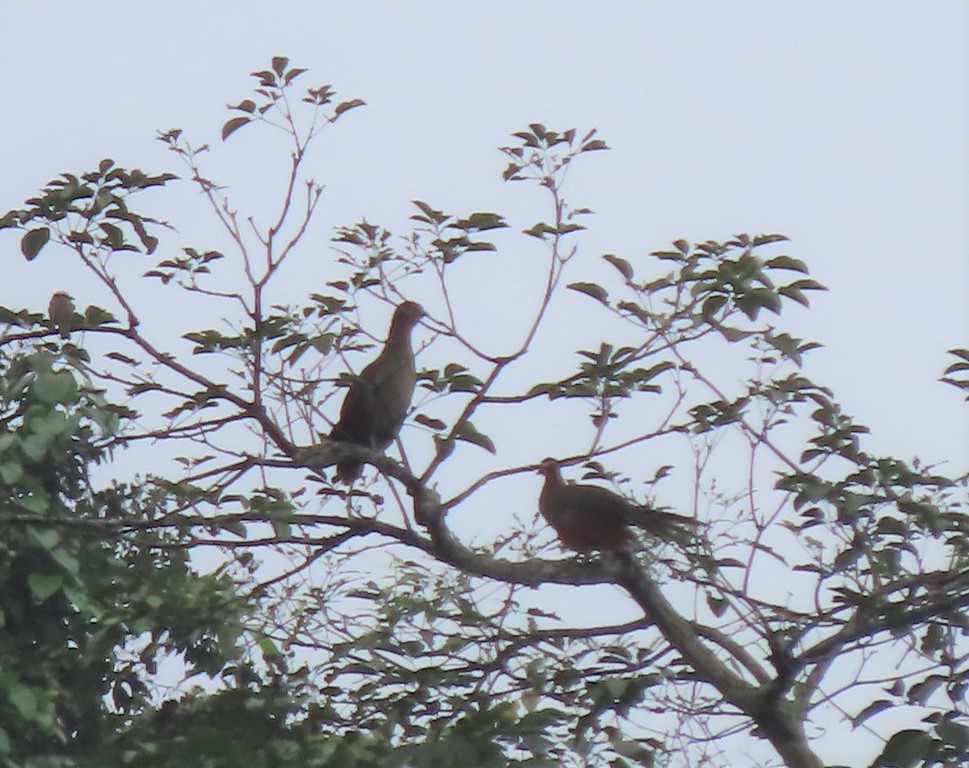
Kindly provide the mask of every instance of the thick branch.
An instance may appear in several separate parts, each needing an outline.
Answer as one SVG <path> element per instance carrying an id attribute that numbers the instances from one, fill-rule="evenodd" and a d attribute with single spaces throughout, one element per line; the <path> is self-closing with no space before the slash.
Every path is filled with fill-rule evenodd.
<path id="1" fill-rule="evenodd" d="M 607 559 L 606 563 L 616 582 L 622 584 L 653 621 L 662 634 L 700 676 L 716 688 L 724 698 L 754 720 L 761 734 L 770 741 L 789 768 L 823 768 L 823 764 L 809 748 L 803 729 L 803 714 L 797 706 L 784 700 L 778 701 L 768 697 L 769 687 L 765 685 L 755 686 L 747 682 L 731 670 L 702 643 L 691 623 L 678 614 L 646 572 L 630 556 L 618 556 Z"/>

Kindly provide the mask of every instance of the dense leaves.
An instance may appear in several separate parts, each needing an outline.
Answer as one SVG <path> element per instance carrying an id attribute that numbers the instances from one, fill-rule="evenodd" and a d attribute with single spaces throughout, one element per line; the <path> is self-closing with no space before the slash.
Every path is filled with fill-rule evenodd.
<path id="1" fill-rule="evenodd" d="M 35 756 L 60 754 L 67 765 L 95 756 L 117 736 L 114 729 L 149 706 L 152 699 L 148 684 L 159 663 L 172 654 L 181 654 L 188 674 L 217 674 L 237 652 L 242 605 L 231 582 L 222 575 L 201 577 L 189 568 L 187 552 L 172 535 L 146 531 L 128 537 L 123 532 L 167 504 L 166 497 L 120 486 L 96 490 L 91 477 L 94 466 L 105 458 L 104 444 L 112 439 L 119 421 L 101 395 L 79 384 L 77 377 L 44 352 L 4 359 L 0 375 L 3 433 L 0 478 L 0 614 L 4 628 L 0 636 L 0 754 L 5 765 L 33 765 Z"/>

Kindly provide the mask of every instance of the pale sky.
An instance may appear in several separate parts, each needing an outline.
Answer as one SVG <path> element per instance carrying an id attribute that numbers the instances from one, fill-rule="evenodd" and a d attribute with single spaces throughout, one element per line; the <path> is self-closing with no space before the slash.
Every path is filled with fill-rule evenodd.
<path id="1" fill-rule="evenodd" d="M 541 216 L 541 200 L 499 180 L 505 163 L 495 148 L 531 121 L 556 129 L 595 127 L 613 149 L 583 159 L 569 178 L 569 199 L 596 211 L 582 249 L 638 259 L 676 239 L 723 240 L 738 232 L 782 232 L 793 238 L 785 252 L 805 261 L 830 292 L 812 295 L 812 310 L 785 314 L 784 327 L 826 346 L 810 356 L 809 376 L 832 387 L 847 411 L 872 429 L 871 451 L 947 463 L 942 471 L 957 475 L 969 461 L 969 417 L 959 392 L 938 382 L 950 347 L 969 347 L 969 257 L 967 253 L 967 8 L 959 0 L 826 2 L 487 2 L 170 2 L 91 4 L 57 2 L 9 4 L 0 27 L 0 57 L 6 74 L 0 128 L 6 151 L 0 181 L 0 210 L 13 209 L 59 172 L 88 170 L 104 156 L 149 171 L 182 171 L 155 137 L 157 130 L 180 126 L 192 142 L 218 144 L 226 105 L 248 97 L 253 82 L 248 74 L 279 54 L 310 70 L 305 84 L 329 82 L 343 98 L 361 97 L 369 104 L 338 123 L 311 165 L 327 188 L 317 228 L 322 249 L 333 227 L 366 219 L 405 232 L 415 197 L 455 213 L 495 209 L 521 229 Z M 84 304 L 106 300 L 75 269 L 46 251 L 33 265 L 24 263 L 15 238 L 5 238 L 9 278 L 0 289 L 0 304 L 43 309 L 52 291 L 66 287 Z M 250 154 L 267 146 L 267 134 L 240 134 L 213 160 L 216 177 L 242 183 L 236 197 L 259 211 L 262 174 L 273 182 L 276 165 Z M 212 231 L 194 218 L 191 195 L 156 210 L 188 235 Z M 292 275 L 292 297 L 305 295 L 320 276 Z M 507 298 L 496 291 L 490 308 L 500 311 Z"/>
<path id="2" fill-rule="evenodd" d="M 513 216 L 524 194 L 498 180 L 504 162 L 494 148 L 532 120 L 554 128 L 597 127 L 613 151 L 588 158 L 570 181 L 571 197 L 597 211 L 589 250 L 637 257 L 682 236 L 688 240 L 723 239 L 735 232 L 784 232 L 793 238 L 790 248 L 832 292 L 814 297 L 814 311 L 790 318 L 797 330 L 827 345 L 814 356 L 812 373 L 834 387 L 850 413 L 872 428 L 883 452 L 936 460 L 969 456 L 969 423 L 956 390 L 937 384 L 949 347 L 969 345 L 966 134 L 966 8 L 962 2 L 679 3 L 453 2 L 174 2 L 160 4 L 15 3 L 5 8 L 0 43 L 7 84 L 0 111 L 6 155 L 0 182 L 0 208 L 14 207 L 59 171 L 88 169 L 104 156 L 148 170 L 175 170 L 170 155 L 153 139 L 156 130 L 179 126 L 198 142 L 217 142 L 225 105 L 248 96 L 251 72 L 280 54 L 309 69 L 308 82 L 331 82 L 341 96 L 365 98 L 369 105 L 340 124 L 316 160 L 314 171 L 328 186 L 319 232 L 364 217 L 402 232 L 414 197 L 456 212 L 493 209 Z M 15 251 L 4 303 L 42 306 L 64 276 L 30 271 Z M 177 212 L 161 211 L 185 228 Z"/>

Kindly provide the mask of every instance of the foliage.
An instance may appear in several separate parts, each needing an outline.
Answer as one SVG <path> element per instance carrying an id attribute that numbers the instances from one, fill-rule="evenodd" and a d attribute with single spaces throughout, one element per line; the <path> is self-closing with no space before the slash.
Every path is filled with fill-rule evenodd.
<path id="1" fill-rule="evenodd" d="M 531 125 L 503 148 L 506 181 L 535 185 L 549 200 L 549 216 L 520 226 L 524 245 L 505 216 L 488 210 L 456 215 L 415 200 L 411 231 L 401 237 L 366 221 L 337 229 L 327 283 L 293 304 L 271 299 L 284 265 L 316 252 L 306 241 L 323 186 L 305 175 L 309 146 L 362 100 L 337 101 L 332 86 L 310 87 L 298 102 L 295 84 L 305 72 L 277 56 L 222 128 L 223 141 L 250 124 L 280 128 L 291 141 L 291 171 L 268 226 L 238 212 L 226 186 L 208 178 L 202 166 L 209 146 L 191 146 L 177 129 L 160 135 L 208 204 L 230 248 L 181 244 L 164 222 L 136 212 L 135 195 L 168 193 L 176 176 L 123 169 L 105 159 L 94 172 L 61 176 L 0 223 L 19 234 L 26 259 L 76 257 L 108 293 L 108 307 L 87 306 L 71 341 L 61 344 L 47 317 L 27 309 L 0 308 L 6 366 L 2 450 L 4 537 L 0 577 L 4 621 L 0 749 L 15 766 L 34 754 L 115 754 L 122 762 L 222 764 L 395 765 L 725 765 L 761 737 L 788 766 L 818 766 L 823 730 L 857 728 L 881 738 L 873 765 L 957 764 L 967 756 L 965 606 L 969 604 L 965 476 L 870 451 L 865 434 L 827 388 L 809 379 L 805 361 L 816 344 L 773 325 L 822 287 L 776 234 L 738 235 L 639 254 L 586 257 L 580 239 L 592 212 L 564 198 L 565 174 L 578 159 L 608 148 L 596 134 Z M 653 541 L 634 556 L 562 557 L 547 530 L 534 524 L 535 468 L 547 454 L 652 506 L 666 504 L 698 519 L 700 535 L 686 547 Z M 327 439 L 341 394 L 339 371 L 360 369 L 391 306 L 407 297 L 425 305 L 419 396 L 398 445 L 388 456 Z M 123 277 L 129 263 L 162 253 L 144 277 L 171 307 L 184 295 L 203 299 L 213 321 L 192 315 L 180 342 L 138 323 L 146 300 Z M 488 295 L 457 300 L 462 284 L 504 271 L 533 275 L 534 307 L 517 306 L 500 319 Z M 162 706 L 160 660 L 173 654 L 211 681 L 208 693 L 183 683 Z M 351 455 L 374 467 L 350 490 L 333 485 L 328 467 Z M 607 619 L 580 611 L 611 587 L 627 598 Z M 554 349 L 561 340 L 594 332 L 599 339 L 571 356 Z M 965 349 L 943 379 L 964 389 Z M 91 470 L 98 464 L 113 483 L 95 492 Z M 126 467 L 141 460 L 154 471 L 125 480 Z M 888 710 L 906 712 L 904 729 L 879 716 Z M 490 313 L 486 326 L 467 321 L 481 310 Z"/>
<path id="2" fill-rule="evenodd" d="M 33 755 L 95 756 L 116 722 L 140 714 L 153 700 L 147 683 L 165 657 L 178 653 L 191 674 L 216 674 L 235 656 L 243 606 L 233 584 L 225 575 L 198 576 L 188 566 L 188 552 L 174 531 L 140 526 L 140 522 L 156 515 L 171 502 L 166 494 L 118 486 L 95 491 L 91 475 L 96 464 L 102 461 L 120 420 L 101 394 L 81 382 L 46 351 L 14 356 L 2 361 L 2 529 L 0 565 L 2 680 L 0 748 L 5 765 L 34 765 Z"/>

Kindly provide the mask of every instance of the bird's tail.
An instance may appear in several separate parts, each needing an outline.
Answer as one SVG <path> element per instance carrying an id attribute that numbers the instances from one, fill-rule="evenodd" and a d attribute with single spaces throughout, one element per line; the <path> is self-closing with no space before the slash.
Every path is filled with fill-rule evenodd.
<path id="1" fill-rule="evenodd" d="M 362 462 L 354 460 L 346 460 L 337 464 L 335 479 L 349 485 L 353 483 L 360 475 L 362 468 Z"/>
<path id="2" fill-rule="evenodd" d="M 695 539 L 698 525 L 696 520 L 673 513 L 646 508 L 638 508 L 630 511 L 628 523 L 644 530 L 657 538 L 683 545 L 688 544 Z"/>

